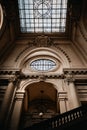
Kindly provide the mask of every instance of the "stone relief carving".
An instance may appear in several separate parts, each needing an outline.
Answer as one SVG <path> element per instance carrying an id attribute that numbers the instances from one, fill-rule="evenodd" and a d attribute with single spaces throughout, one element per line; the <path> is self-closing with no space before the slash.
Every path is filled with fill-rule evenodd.
<path id="1" fill-rule="evenodd" d="M 48 36 L 40 35 L 42 36 L 38 36 L 35 40 L 36 46 L 41 47 L 47 47 L 51 46 L 52 42 Z"/>

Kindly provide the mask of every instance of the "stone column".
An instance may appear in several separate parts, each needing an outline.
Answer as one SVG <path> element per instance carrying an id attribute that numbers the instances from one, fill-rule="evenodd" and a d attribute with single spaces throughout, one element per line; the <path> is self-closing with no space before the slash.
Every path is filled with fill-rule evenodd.
<path id="1" fill-rule="evenodd" d="M 2 128 L 5 123 L 6 117 L 6 115 L 9 115 L 6 113 L 8 113 L 10 105 L 12 98 L 15 87 L 14 84 L 15 79 L 13 78 L 11 78 L 6 90 L 3 101 L 1 106 L 0 117 L 0 125 Z"/>
<path id="2" fill-rule="evenodd" d="M 68 99 L 69 105 L 69 109 L 73 109 L 79 107 L 81 105 L 78 97 L 77 91 L 75 87 L 74 80 L 75 82 L 74 78 L 71 77 L 67 79 L 67 87 L 68 91 L 67 89 L 68 93 Z"/>
<path id="3" fill-rule="evenodd" d="M 24 97 L 24 93 L 26 92 L 23 91 L 19 92 L 18 90 L 16 93 L 16 97 L 14 106 L 12 115 L 10 125 L 10 130 L 18 130 L 20 118 L 22 110 L 23 101 Z"/>

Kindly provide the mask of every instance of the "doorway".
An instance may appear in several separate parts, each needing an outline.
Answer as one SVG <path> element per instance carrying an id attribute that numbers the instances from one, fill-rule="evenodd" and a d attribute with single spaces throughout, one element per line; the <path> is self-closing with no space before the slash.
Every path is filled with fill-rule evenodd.
<path id="1" fill-rule="evenodd" d="M 22 116 L 21 120 L 22 128 L 28 127 L 34 124 L 34 123 L 38 123 L 39 122 L 50 118 L 55 116 L 56 114 L 60 113 L 60 109 L 58 104 L 57 95 L 57 90 L 55 89 L 53 84 L 51 83 L 49 83 L 42 81 L 34 83 L 33 83 L 26 87 L 25 92 L 26 90 L 25 94 L 24 101 L 23 105 Z"/>

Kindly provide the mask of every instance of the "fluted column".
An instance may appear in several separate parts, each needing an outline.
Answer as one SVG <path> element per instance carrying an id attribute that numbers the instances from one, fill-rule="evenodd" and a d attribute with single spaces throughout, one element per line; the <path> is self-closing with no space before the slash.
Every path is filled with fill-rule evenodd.
<path id="1" fill-rule="evenodd" d="M 26 93 L 24 91 L 22 92 L 23 91 L 19 92 L 17 90 L 16 94 L 16 98 L 14 106 L 12 115 L 10 125 L 10 130 L 18 130 L 20 119 L 21 114 L 22 110 L 23 101 L 24 97 L 24 93 Z"/>
<path id="2" fill-rule="evenodd" d="M 0 116 L 0 125 L 2 128 L 4 124 L 6 119 L 6 115 L 9 115 L 6 113 L 8 113 L 10 105 L 12 98 L 15 87 L 14 85 L 15 81 L 15 80 L 14 76 L 13 78 L 11 78 L 8 84 L 4 97 L 1 107 Z"/>
<path id="3" fill-rule="evenodd" d="M 68 97 L 69 107 L 71 109 L 73 109 L 79 107 L 81 105 L 79 100 L 76 88 L 74 82 L 75 81 L 73 77 L 69 76 L 71 77 L 68 77 L 66 81 L 67 81 Z"/>

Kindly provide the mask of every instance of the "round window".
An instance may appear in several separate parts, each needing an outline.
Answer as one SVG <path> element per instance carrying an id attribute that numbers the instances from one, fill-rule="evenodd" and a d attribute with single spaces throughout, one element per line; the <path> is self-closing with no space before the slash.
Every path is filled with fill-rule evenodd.
<path id="1" fill-rule="evenodd" d="M 33 63 L 32 61 L 30 65 L 32 69 L 39 71 L 49 71 L 55 68 L 56 67 L 56 63 L 54 61 L 47 59 L 36 59 L 38 60 L 34 60 Z"/>

